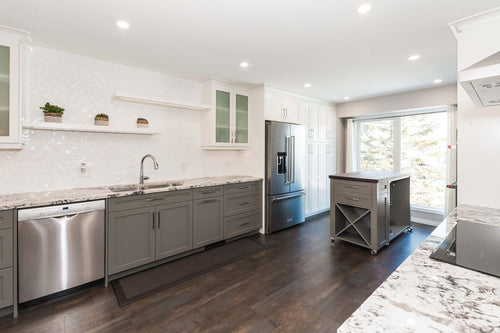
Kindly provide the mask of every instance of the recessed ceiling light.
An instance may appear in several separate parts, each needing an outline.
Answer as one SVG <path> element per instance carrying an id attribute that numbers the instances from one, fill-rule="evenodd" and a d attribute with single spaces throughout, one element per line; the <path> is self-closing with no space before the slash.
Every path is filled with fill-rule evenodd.
<path id="1" fill-rule="evenodd" d="M 116 25 L 120 28 L 125 29 L 129 29 L 130 27 L 129 23 L 125 21 L 121 20 L 118 20 L 116 23 Z"/>
<path id="2" fill-rule="evenodd" d="M 351 98 L 347 96 L 343 98 L 345 99 L 343 100 L 349 100 Z"/>
<path id="3" fill-rule="evenodd" d="M 248 62 L 241 62 L 240 65 L 240 67 L 245 68 L 249 66 Z"/>
<path id="4" fill-rule="evenodd" d="M 407 59 L 411 61 L 415 61 L 419 59 L 420 59 L 420 55 L 418 55 L 414 54 L 416 55 L 412 55 Z"/>
<path id="5" fill-rule="evenodd" d="M 358 13 L 363 14 L 364 14 L 370 11 L 371 9 L 371 5 L 367 3 L 360 5 L 357 9 Z"/>
<path id="6" fill-rule="evenodd" d="M 304 85 L 305 88 L 307 88 L 311 87 L 311 83 L 306 82 Z"/>
<path id="7" fill-rule="evenodd" d="M 442 79 L 435 79 L 433 82 L 436 84 L 443 82 L 442 81 Z"/>

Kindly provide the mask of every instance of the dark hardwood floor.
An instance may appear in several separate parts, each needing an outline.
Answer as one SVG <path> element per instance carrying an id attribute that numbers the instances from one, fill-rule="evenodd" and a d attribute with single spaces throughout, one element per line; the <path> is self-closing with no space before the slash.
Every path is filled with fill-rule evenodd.
<path id="1" fill-rule="evenodd" d="M 0 320 L 0 332 L 119 332 L 130 331 L 153 332 L 275 332 L 333 332 L 405 259 L 427 236 L 434 228 L 426 225 L 413 224 L 414 233 L 404 233 L 373 257 L 367 249 L 339 241 L 332 247 L 329 235 L 329 217 L 324 215 L 310 220 L 299 226 L 267 236 L 257 236 L 271 241 L 274 245 L 261 252 L 121 308 L 117 304 L 112 288 L 96 286 L 33 306 L 21 309 L 18 318 L 5 317 Z"/>

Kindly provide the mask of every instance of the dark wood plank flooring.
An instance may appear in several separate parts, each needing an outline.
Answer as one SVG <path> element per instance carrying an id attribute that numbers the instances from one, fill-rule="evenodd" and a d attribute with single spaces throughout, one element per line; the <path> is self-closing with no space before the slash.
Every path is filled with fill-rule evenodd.
<path id="1" fill-rule="evenodd" d="M 33 306 L 21 309 L 18 318 L 5 317 L 0 320 L 0 332 L 124 332 L 128 331 L 159 332 L 333 332 L 405 259 L 427 236 L 434 228 L 426 225 L 413 224 L 414 233 L 404 233 L 375 256 L 371 256 L 369 250 L 340 241 L 331 247 L 328 214 L 311 219 L 299 226 L 267 236 L 257 236 L 277 243 L 266 250 L 121 308 L 117 304 L 112 288 L 96 286 Z"/>

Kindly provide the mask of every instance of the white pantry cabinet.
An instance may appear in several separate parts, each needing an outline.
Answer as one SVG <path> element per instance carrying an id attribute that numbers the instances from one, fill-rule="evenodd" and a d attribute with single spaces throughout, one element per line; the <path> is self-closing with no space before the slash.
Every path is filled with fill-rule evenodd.
<path id="1" fill-rule="evenodd" d="M 250 131 L 251 103 L 250 92 L 248 89 L 238 86 L 213 80 L 204 83 L 203 90 L 203 102 L 211 106 L 210 110 L 204 111 L 203 122 L 203 131 L 202 148 L 212 150 L 235 150 L 248 149 L 250 146 Z"/>
<path id="2" fill-rule="evenodd" d="M 306 127 L 308 134 L 306 138 L 307 159 L 306 168 L 307 179 L 305 184 L 307 196 L 306 201 L 306 215 L 312 215 L 329 209 L 330 196 L 329 189 L 329 180 L 328 176 L 335 173 L 336 158 L 335 149 L 335 136 L 336 112 L 333 106 L 308 100 L 300 100 L 300 112 L 301 124 Z"/>
<path id="3" fill-rule="evenodd" d="M 265 88 L 264 94 L 265 98 L 264 105 L 264 112 L 265 120 L 268 120 L 300 124 L 299 102 L 299 98 L 295 96 L 277 91 L 269 88 Z"/>
<path id="4" fill-rule="evenodd" d="M 5 27 L 0 27 L 0 149 L 21 149 L 21 127 L 22 99 L 22 89 L 23 85 L 22 72 L 22 68 L 24 64 L 24 42 L 29 34 L 23 32 Z"/>

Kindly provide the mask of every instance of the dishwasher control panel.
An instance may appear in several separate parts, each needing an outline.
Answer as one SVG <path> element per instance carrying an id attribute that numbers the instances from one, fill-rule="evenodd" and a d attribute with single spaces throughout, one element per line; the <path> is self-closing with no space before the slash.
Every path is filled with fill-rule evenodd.
<path id="1" fill-rule="evenodd" d="M 99 200 L 97 201 L 91 201 L 78 203 L 74 203 L 59 205 L 47 206 L 35 208 L 21 209 L 18 212 L 18 221 L 24 221 L 34 219 L 46 218 L 53 217 L 70 215 L 105 209 L 105 200 Z"/>

